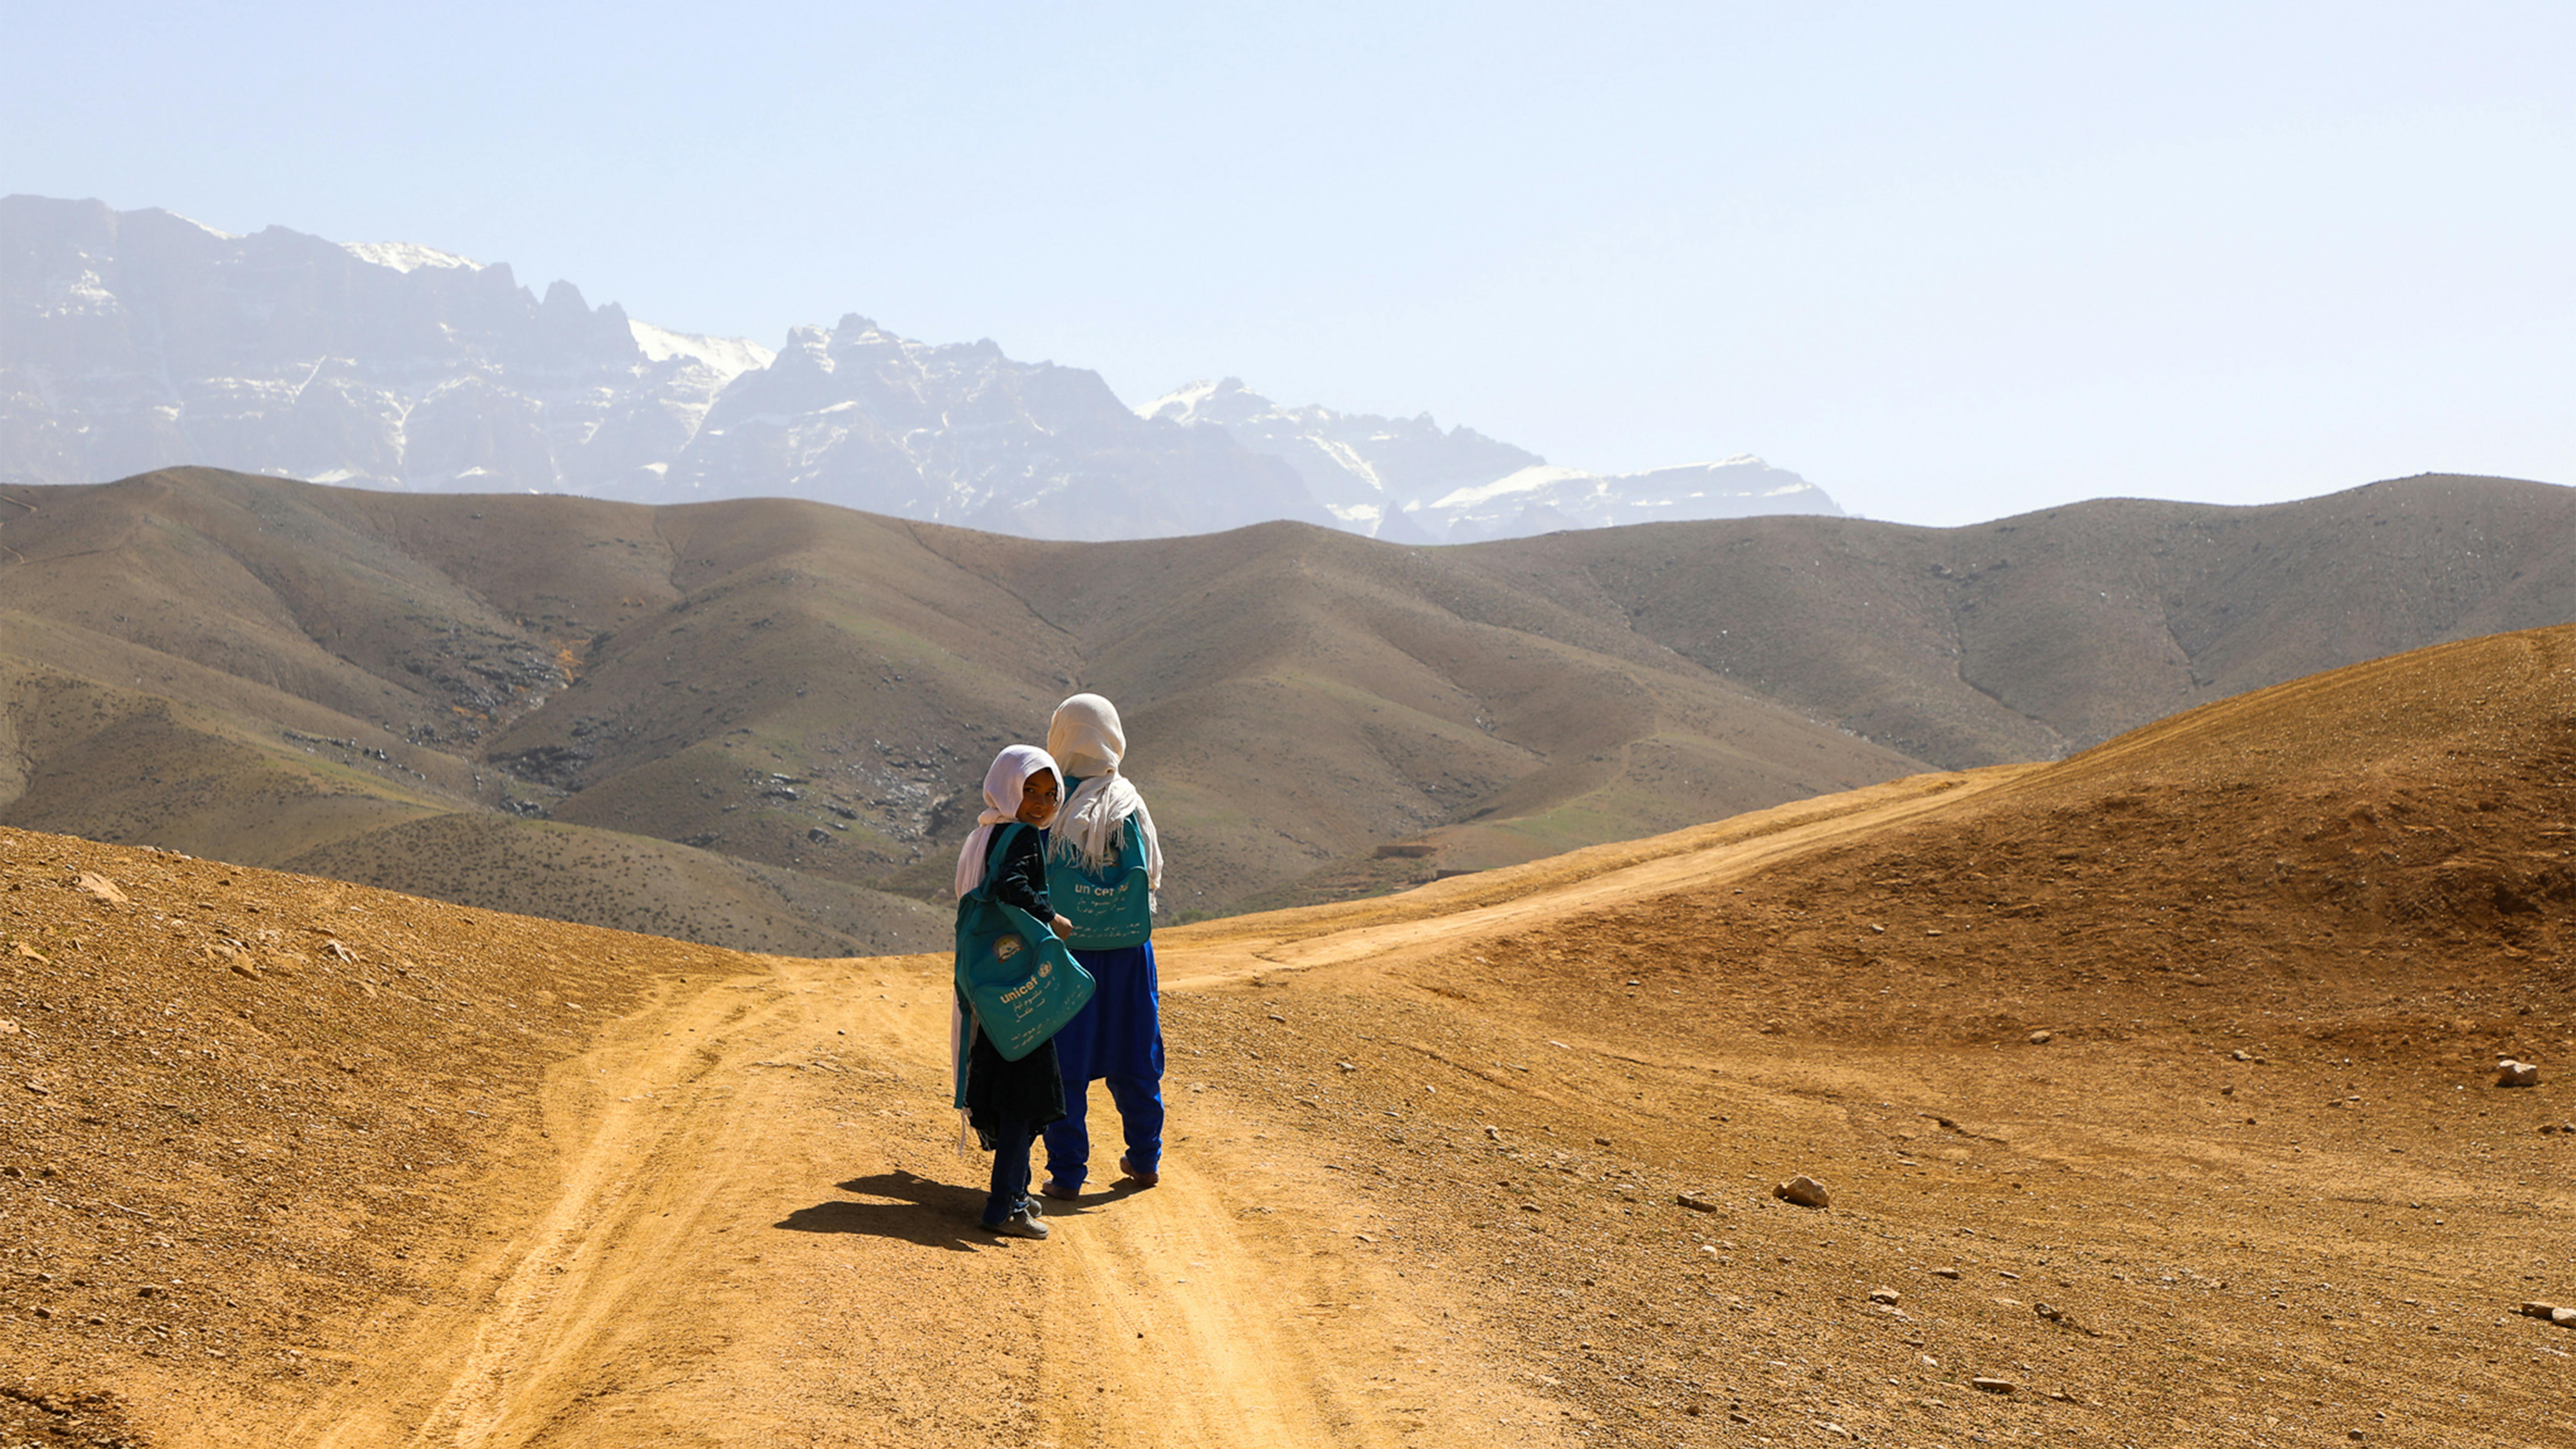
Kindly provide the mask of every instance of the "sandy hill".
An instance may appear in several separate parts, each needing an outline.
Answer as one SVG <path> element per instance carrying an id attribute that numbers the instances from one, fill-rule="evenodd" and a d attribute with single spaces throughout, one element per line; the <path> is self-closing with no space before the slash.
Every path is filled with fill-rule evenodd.
<path id="1" fill-rule="evenodd" d="M 12 697 L 0 821 L 377 884 L 463 902 L 757 949 L 833 954 L 927 946 L 946 930 L 936 900 L 993 748 L 1040 731 L 1052 702 L 1079 686 L 1120 700 L 1134 735 L 1134 766 L 1175 840 L 1174 917 L 1350 896 L 1661 830 L 1919 771 L 2053 756 L 2206 699 L 2434 641 L 2576 618 L 2576 492 L 2534 483 L 2432 477 L 2261 510 L 2108 502 L 1949 532 L 1798 517 L 1601 530 L 1459 549 L 1408 549 L 1296 524 L 1129 544 L 1048 544 L 776 500 L 655 508 L 558 497 L 406 496 L 185 469 L 94 487 L 16 491 L 0 519 L 0 684 Z"/>
<path id="2" fill-rule="evenodd" d="M 2562 1388 L 2576 1337 L 2545 1314 L 2576 1299 L 2567 1241 L 2576 1083 L 2576 626 L 2468 640 L 2200 707 L 2063 761 L 1913 777 L 1367 900 L 1216 921 L 1164 933 L 1173 1147 L 1160 1187 L 1102 1191 L 1056 1213 L 1049 1243 L 994 1243 L 969 1226 L 982 1161 L 953 1156 L 941 962 L 753 957 L 63 837 L 0 830 L 0 1214 L 0 1421 L 13 1441 L 83 1444 L 680 1442 L 771 1437 L 918 1444 L 1690 1444 L 1989 1441 L 2530 1444 L 2576 1437 Z M 1796 1172 L 1823 1181 L 1830 1207 L 1791 1207 L 1769 1190 Z M 2540 1087 L 2496 1087 L 2497 1055 L 2541 1063 Z"/>

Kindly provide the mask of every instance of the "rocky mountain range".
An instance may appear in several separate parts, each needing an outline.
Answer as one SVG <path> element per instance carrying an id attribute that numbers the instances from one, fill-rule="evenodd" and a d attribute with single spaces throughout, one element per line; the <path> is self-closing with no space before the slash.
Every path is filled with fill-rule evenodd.
<path id="1" fill-rule="evenodd" d="M 403 492 L 555 492 L 647 503 L 785 496 L 1023 536 L 1083 540 L 1188 535 L 1272 520 L 1306 521 L 1406 542 L 1462 542 L 1624 522 L 1836 510 L 1818 489 L 1752 460 L 1614 478 L 1549 467 L 1538 456 L 1460 428 L 1274 405 L 1229 380 L 1129 408 L 1094 371 L 1009 359 L 992 341 L 946 345 L 902 339 L 861 316 L 791 331 L 780 348 L 660 329 L 557 280 L 539 297 L 508 268 L 408 243 L 337 243 L 277 227 L 235 237 L 162 210 L 117 211 L 97 201 L 0 198 L 0 481 L 77 484 L 192 464 Z"/>
<path id="2" fill-rule="evenodd" d="M 1841 510 L 1814 484 L 1751 456 L 1624 475 L 1604 475 L 1548 464 L 1543 457 L 1460 426 L 1444 431 L 1426 414 L 1407 419 L 1340 413 L 1317 405 L 1284 407 L 1228 378 L 1191 384 L 1141 408 L 1146 417 L 1222 430 L 1248 449 L 1286 461 L 1339 526 L 1395 543 L 1460 543 L 1656 521 L 1692 521 L 1783 514 L 1840 515 Z"/>

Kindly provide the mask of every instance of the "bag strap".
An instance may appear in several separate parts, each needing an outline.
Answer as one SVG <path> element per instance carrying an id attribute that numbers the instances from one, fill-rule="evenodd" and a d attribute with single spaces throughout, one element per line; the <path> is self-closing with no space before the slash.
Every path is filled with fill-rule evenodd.
<path id="1" fill-rule="evenodd" d="M 1009 842 L 1021 831 L 1029 828 L 1026 823 L 1015 820 L 1003 823 L 995 832 L 988 843 L 983 879 L 974 890 L 968 893 L 968 899 L 991 900 L 990 892 L 997 878 L 995 863 L 1000 858 Z"/>

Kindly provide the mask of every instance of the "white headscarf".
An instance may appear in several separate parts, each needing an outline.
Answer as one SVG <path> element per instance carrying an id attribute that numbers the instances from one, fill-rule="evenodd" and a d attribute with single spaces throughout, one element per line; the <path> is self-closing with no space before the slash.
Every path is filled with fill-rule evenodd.
<path id="1" fill-rule="evenodd" d="M 961 899 L 983 883 L 992 832 L 997 825 L 1017 819 L 1027 780 L 1041 772 L 1055 775 L 1061 799 L 1063 772 L 1047 751 L 1026 745 L 1005 746 L 988 769 L 983 786 L 984 807 L 977 827 L 962 845 L 955 873 L 955 892 Z M 951 1053 L 954 1083 L 962 1089 L 965 1070 L 968 1023 L 963 1004 L 952 995 Z M 958 1153 L 961 1158 L 974 1140 L 969 1112 L 958 1110 L 960 1130 Z"/>
<path id="2" fill-rule="evenodd" d="M 1124 732 L 1114 705 L 1103 696 L 1084 692 L 1066 699 L 1054 712 L 1048 732 L 1048 753 L 1064 763 L 1065 772 L 1083 781 L 1061 811 L 1051 849 L 1095 872 L 1109 864 L 1115 853 L 1122 823 L 1131 816 L 1137 820 L 1144 845 L 1149 889 L 1159 889 L 1163 860 L 1152 818 L 1136 788 L 1118 773 L 1125 749 Z"/>
<path id="3" fill-rule="evenodd" d="M 984 808 L 979 816 L 979 824 L 962 845 L 954 877 L 956 893 L 961 899 L 983 882 L 993 827 L 1017 819 L 1027 779 L 1043 772 L 1055 775 L 1060 799 L 1065 775 L 1049 752 L 1030 745 L 1005 746 L 989 768 L 983 784 Z"/>

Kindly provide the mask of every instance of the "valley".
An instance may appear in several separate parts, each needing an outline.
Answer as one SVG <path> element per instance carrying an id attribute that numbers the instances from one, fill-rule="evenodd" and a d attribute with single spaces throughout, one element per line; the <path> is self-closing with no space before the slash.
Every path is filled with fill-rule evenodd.
<path id="1" fill-rule="evenodd" d="M 997 1243 L 969 1226 L 981 1159 L 956 1157 L 943 1080 L 946 963 L 939 957 L 803 959 L 733 953 L 58 836 L 0 831 L 6 1248 L 0 1425 L 42 1444 L 525 1444 L 624 1441 L 847 1444 L 1427 1443 L 2114 1442 L 2518 1444 L 2565 1439 L 2570 1332 L 2519 1310 L 2576 1297 L 2563 1234 L 2575 1144 L 2576 633 L 2565 627 L 2488 636 L 2292 681 L 2185 713 L 2061 761 L 1918 775 L 1367 898 L 1162 931 L 1174 1144 L 1161 1187 L 1099 1193 L 1055 1213 L 1048 1243 Z M 1791 1206 L 1771 1190 L 1799 1174 L 1826 1186 L 1829 1207 Z M 2497 1087 L 2500 1056 L 2540 1063 L 2539 1087 Z"/>

